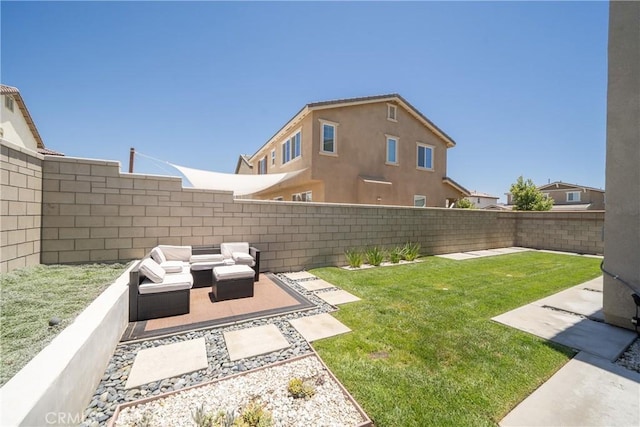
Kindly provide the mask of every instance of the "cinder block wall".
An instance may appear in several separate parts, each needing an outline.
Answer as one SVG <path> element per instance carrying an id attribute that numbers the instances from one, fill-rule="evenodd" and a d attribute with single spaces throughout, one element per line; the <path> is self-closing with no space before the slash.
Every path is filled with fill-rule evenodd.
<path id="1" fill-rule="evenodd" d="M 517 216 L 516 236 L 515 240 L 517 245 L 532 248 L 563 251 L 588 254 L 603 254 L 604 250 L 603 230 L 604 224 L 604 211 L 561 212 L 513 212 L 512 214 Z"/>
<path id="2" fill-rule="evenodd" d="M 230 193 L 182 188 L 180 179 L 176 178 L 120 173 L 118 162 L 46 156 L 43 169 L 44 182 L 43 203 L 42 262 L 46 264 L 98 261 L 130 260 L 141 257 L 157 244 L 193 245 L 218 244 L 224 241 L 249 241 L 263 251 L 264 270 L 279 271 L 299 270 L 320 266 L 345 264 L 344 253 L 346 249 L 378 245 L 389 247 L 410 241 L 419 242 L 425 254 L 434 254 L 518 245 L 587 253 L 601 253 L 601 212 L 536 214 L 477 210 L 468 211 L 433 208 L 429 209 L 241 200 L 234 201 Z"/>
<path id="3" fill-rule="evenodd" d="M 39 264 L 41 247 L 40 240 L 42 186 L 42 166 L 44 157 L 36 153 L 2 140 L 0 147 L 0 170 L 1 174 L 0 183 L 0 273 L 4 273 L 15 269 Z"/>

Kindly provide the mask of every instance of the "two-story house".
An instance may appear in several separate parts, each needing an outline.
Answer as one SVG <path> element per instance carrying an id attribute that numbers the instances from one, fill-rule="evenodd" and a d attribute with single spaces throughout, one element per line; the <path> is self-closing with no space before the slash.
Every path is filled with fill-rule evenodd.
<path id="1" fill-rule="evenodd" d="M 474 190 L 470 192 L 470 196 L 466 197 L 466 199 L 473 203 L 475 208 L 480 209 L 484 209 L 488 207 L 492 207 L 497 205 L 499 197 L 490 195 L 486 193 L 480 192 Z"/>
<path id="2" fill-rule="evenodd" d="M 383 95 L 312 103 L 306 105 L 252 156 L 240 156 L 235 173 L 269 174 L 299 172 L 271 187 L 251 195 L 252 198 L 265 199 L 415 206 L 447 207 L 456 200 L 470 195 L 466 189 L 447 176 L 447 150 L 455 146 L 456 142 L 398 94 Z"/>
<path id="3" fill-rule="evenodd" d="M 537 187 L 543 194 L 553 199 L 554 202 L 552 210 L 605 210 L 605 191 L 601 189 L 556 181 Z M 509 206 L 513 204 L 512 195 L 506 192 Z"/>
<path id="4" fill-rule="evenodd" d="M 21 147 L 43 154 L 58 155 L 62 154 L 46 148 L 23 99 L 18 89 L 7 85 L 0 84 L 0 95 L 2 99 L 0 107 L 0 139 Z"/>

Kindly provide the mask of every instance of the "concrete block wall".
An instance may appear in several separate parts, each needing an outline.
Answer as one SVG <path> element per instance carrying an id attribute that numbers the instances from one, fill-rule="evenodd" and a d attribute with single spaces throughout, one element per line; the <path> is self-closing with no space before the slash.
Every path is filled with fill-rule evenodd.
<path id="1" fill-rule="evenodd" d="M 40 234 L 41 220 L 42 177 L 42 166 L 44 157 L 36 153 L 5 141 L 0 144 L 0 241 L 0 274 L 19 268 L 40 264 L 41 238 Z"/>
<path id="2" fill-rule="evenodd" d="M 604 254 L 604 211 L 582 211 L 580 212 L 513 212 L 509 214 L 516 216 L 516 245 L 531 248 L 563 251 L 590 254 Z"/>

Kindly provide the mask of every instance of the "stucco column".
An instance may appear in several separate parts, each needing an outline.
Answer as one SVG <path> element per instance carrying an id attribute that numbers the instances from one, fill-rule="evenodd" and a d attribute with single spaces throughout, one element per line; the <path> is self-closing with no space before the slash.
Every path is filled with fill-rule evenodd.
<path id="1" fill-rule="evenodd" d="M 640 295 L 640 2 L 630 1 L 611 1 L 609 23 L 607 123 L 605 235 L 604 249 L 604 268 L 632 285 Z M 604 313 L 606 322 L 627 328 L 634 329 L 631 319 L 635 313 L 635 305 L 631 297 L 632 289 L 604 274 Z"/>

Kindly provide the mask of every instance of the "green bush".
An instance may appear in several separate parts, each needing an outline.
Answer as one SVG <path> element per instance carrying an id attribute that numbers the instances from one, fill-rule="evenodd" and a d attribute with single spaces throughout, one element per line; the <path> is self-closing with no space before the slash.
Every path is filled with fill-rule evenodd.
<path id="1" fill-rule="evenodd" d="M 362 265 L 363 261 L 363 254 L 358 250 L 354 249 L 350 249 L 345 252 L 345 255 L 348 263 L 350 267 L 354 268 L 358 268 Z"/>
<path id="2" fill-rule="evenodd" d="M 397 264 L 404 256 L 404 248 L 400 247 L 395 247 L 389 251 L 389 259 L 391 263 Z"/>
<path id="3" fill-rule="evenodd" d="M 421 247 L 419 243 L 413 243 L 410 242 L 406 243 L 403 249 L 404 255 L 403 255 L 405 260 L 409 261 L 413 261 L 419 257 L 420 253 L 420 249 Z"/>
<path id="4" fill-rule="evenodd" d="M 377 246 L 367 249 L 366 254 L 367 263 L 374 266 L 379 266 L 383 261 L 385 256 L 383 250 Z"/>

